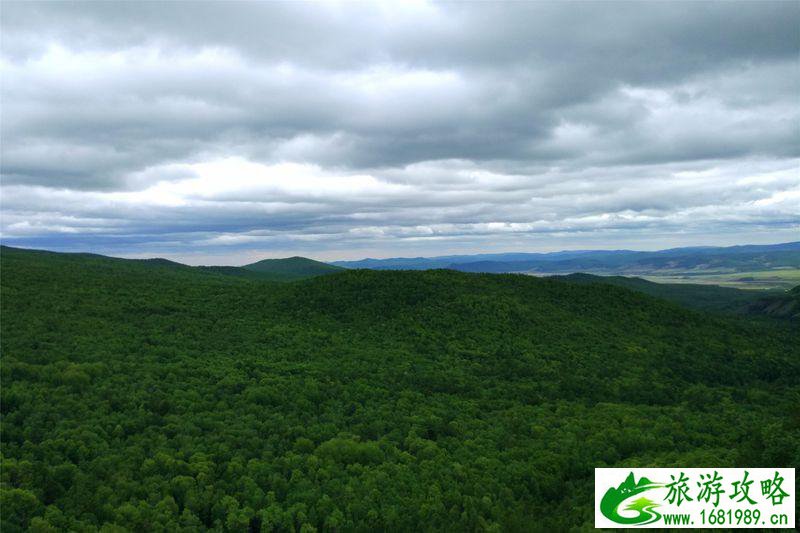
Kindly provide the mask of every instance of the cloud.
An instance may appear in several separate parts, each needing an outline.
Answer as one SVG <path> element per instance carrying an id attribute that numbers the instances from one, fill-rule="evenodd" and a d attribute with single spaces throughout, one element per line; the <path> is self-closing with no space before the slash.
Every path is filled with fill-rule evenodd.
<path id="1" fill-rule="evenodd" d="M 153 250 L 187 258 L 202 248 L 236 255 L 304 250 L 323 254 L 469 251 L 501 246 L 522 250 L 547 244 L 614 246 L 651 237 L 668 246 L 672 234 L 712 245 L 737 230 L 748 240 L 791 234 L 800 225 L 800 135 L 799 4 L 787 2 L 693 4 L 563 3 L 497 4 L 392 3 L 358 4 L 244 3 L 8 3 L 2 17 L 2 236 L 8 244 L 142 254 Z"/>

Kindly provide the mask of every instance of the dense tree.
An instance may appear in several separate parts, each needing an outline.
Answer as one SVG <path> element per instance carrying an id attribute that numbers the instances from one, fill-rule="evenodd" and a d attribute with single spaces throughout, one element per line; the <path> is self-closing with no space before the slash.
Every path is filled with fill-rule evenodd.
<path id="1" fill-rule="evenodd" d="M 618 287 L 507 275 L 474 275 L 448 271 L 400 272 L 351 271 L 285 285 L 156 263 L 4 250 L 0 259 L 2 291 L 2 531 L 320 531 L 437 530 L 482 531 L 589 528 L 593 520 L 592 469 L 607 465 L 700 466 L 786 466 L 800 464 L 800 341 L 795 324 L 718 317 L 689 310 Z"/>

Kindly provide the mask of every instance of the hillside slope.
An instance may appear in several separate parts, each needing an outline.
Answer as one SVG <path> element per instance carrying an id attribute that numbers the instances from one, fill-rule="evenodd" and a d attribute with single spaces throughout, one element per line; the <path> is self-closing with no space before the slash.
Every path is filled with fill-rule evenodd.
<path id="1" fill-rule="evenodd" d="M 598 276 L 589 274 L 578 273 L 554 277 L 572 283 L 603 283 L 631 289 L 690 308 L 702 310 L 741 314 L 770 314 L 759 312 L 760 307 L 766 309 L 771 307 L 766 302 L 776 300 L 786 300 L 787 294 L 783 291 L 746 290 L 706 284 L 668 283 L 657 283 L 634 277 L 612 276 Z"/>
<path id="2" fill-rule="evenodd" d="M 748 312 L 755 314 L 760 314 L 780 318 L 800 319 L 800 286 L 798 286 L 782 294 L 774 294 L 766 295 L 751 303 L 748 307 Z"/>
<path id="3" fill-rule="evenodd" d="M 722 318 L 689 310 L 621 287 L 510 275 L 468 274 L 450 271 L 404 272 L 348 271 L 287 284 L 103 258 L 19 251 L 0 257 L 2 456 L 2 531 L 107 529 L 188 531 L 297 530 L 566 530 L 592 527 L 593 468 L 612 465 L 693 466 L 791 465 L 800 463 L 800 339 L 794 327 Z"/>

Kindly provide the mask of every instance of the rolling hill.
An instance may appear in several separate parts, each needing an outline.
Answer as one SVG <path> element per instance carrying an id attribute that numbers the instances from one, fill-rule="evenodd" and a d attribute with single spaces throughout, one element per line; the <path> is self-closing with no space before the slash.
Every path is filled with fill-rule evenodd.
<path id="1" fill-rule="evenodd" d="M 321 275 L 325 275 L 335 273 L 345 270 L 341 267 L 301 257 L 296 256 L 283 259 L 268 259 L 246 265 L 242 268 L 248 271 L 271 275 L 276 279 L 292 280 L 303 279 Z"/>
<path id="2" fill-rule="evenodd" d="M 741 289 L 705 284 L 671 283 L 657 283 L 634 277 L 612 276 L 601 276 L 579 273 L 553 277 L 559 279 L 572 283 L 603 283 L 623 287 L 676 303 L 685 307 L 699 310 L 741 314 L 760 314 L 779 317 L 793 317 L 791 312 L 793 308 L 788 302 L 792 301 L 791 292 L 776 290 L 766 291 Z M 794 293 L 798 292 L 796 287 Z"/>
<path id="3" fill-rule="evenodd" d="M 449 270 L 411 271 L 348 270 L 285 284 L 174 265 L 89 256 L 4 249 L 0 257 L 2 460 L 0 491 L 3 531 L 165 530 L 169 531 L 458 530 L 567 531 L 593 527 L 593 468 L 600 466 L 701 466 L 792 465 L 800 463 L 800 332 L 782 321 L 753 321 L 690 310 L 622 286 L 516 275 L 471 274 Z"/>
<path id="4" fill-rule="evenodd" d="M 36 256 L 46 261 L 55 257 L 67 268 L 71 268 L 75 265 L 87 266 L 114 265 L 121 270 L 143 268 L 161 272 L 168 270 L 189 275 L 192 273 L 228 276 L 266 281 L 289 282 L 342 271 L 343 268 L 301 257 L 295 257 L 280 259 L 268 259 L 240 267 L 234 266 L 190 266 L 162 258 L 138 259 L 126 259 L 109 257 L 96 254 L 76 253 L 60 253 L 41 250 L 30 250 L 4 246 L 0 246 L 0 258 L 14 261 L 19 257 Z"/>

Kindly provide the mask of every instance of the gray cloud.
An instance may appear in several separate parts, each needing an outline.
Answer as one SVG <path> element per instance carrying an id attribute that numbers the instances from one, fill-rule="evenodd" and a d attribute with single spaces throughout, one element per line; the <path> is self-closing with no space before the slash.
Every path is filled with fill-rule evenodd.
<path id="1" fill-rule="evenodd" d="M 182 257 L 201 247 L 239 255 L 309 248 L 322 254 L 435 250 L 541 246 L 543 235 L 567 246 L 628 241 L 679 233 L 712 245 L 735 228 L 752 240 L 793 233 L 800 225 L 800 69 L 800 4 L 793 2 L 681 3 L 376 4 L 6 2 L 2 19 L 2 233 L 9 244 L 169 253 Z"/>

